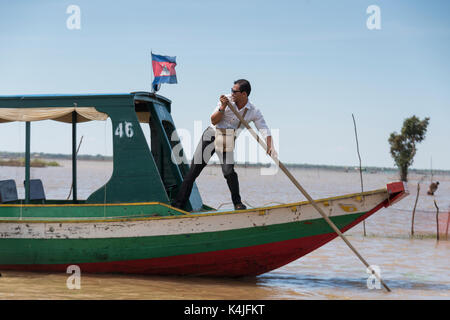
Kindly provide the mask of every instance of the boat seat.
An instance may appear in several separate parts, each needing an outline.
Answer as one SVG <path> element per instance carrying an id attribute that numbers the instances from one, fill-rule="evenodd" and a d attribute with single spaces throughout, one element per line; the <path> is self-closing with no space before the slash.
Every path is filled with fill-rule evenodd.
<path id="1" fill-rule="evenodd" d="M 30 182 L 30 200 L 45 200 L 45 194 L 42 182 L 40 179 L 31 179 Z M 24 182 L 24 187 L 25 185 L 25 180 Z"/>
<path id="2" fill-rule="evenodd" d="M 11 180 L 4 180 L 0 181 L 0 203 L 5 203 L 9 202 L 16 201 L 18 200 L 18 196 L 16 184 L 15 180 L 9 179 Z"/>

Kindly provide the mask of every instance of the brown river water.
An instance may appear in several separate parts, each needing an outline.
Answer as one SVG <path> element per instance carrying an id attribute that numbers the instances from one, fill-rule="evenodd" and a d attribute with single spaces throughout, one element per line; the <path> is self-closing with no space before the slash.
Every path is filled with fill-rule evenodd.
<path id="1" fill-rule="evenodd" d="M 100 275 L 81 274 L 80 289 L 69 289 L 67 285 L 69 274 L 31 273 L 24 272 L 0 271 L 0 299 L 172 299 L 217 300 L 333 299 L 450 299 L 450 240 L 436 241 L 436 210 L 433 200 L 439 205 L 441 218 L 446 218 L 450 208 L 450 175 L 434 175 L 434 179 L 441 183 L 434 197 L 426 195 L 430 180 L 429 176 L 410 174 L 408 184 L 411 195 L 389 208 L 382 209 L 366 220 L 366 236 L 363 235 L 363 223 L 346 232 L 349 240 L 369 264 L 377 266 L 382 277 L 393 292 L 388 293 L 370 279 L 365 267 L 340 238 L 334 240 L 302 258 L 276 270 L 256 277 L 235 279 L 215 278 L 167 277 L 104 274 Z M 257 206 L 300 201 L 305 199 L 281 171 L 273 175 L 261 175 L 260 168 L 236 168 L 239 178 L 242 198 L 248 206 Z M 314 199 L 361 192 L 360 174 L 356 171 L 343 172 L 320 169 L 291 169 L 292 173 Z M 230 195 L 219 166 L 209 165 L 199 177 L 197 184 L 205 203 L 213 207 L 231 208 Z M 30 177 L 42 179 L 48 199 L 66 199 L 70 191 L 71 179 L 71 161 L 60 161 L 62 167 L 32 168 Z M 80 199 L 86 197 L 107 181 L 112 171 L 112 162 L 78 161 L 78 194 Z M 395 172 L 365 173 L 363 173 L 364 191 L 382 188 L 388 183 L 399 179 Z M 17 181 L 19 196 L 23 197 L 24 168 L 12 167 L 0 167 L 0 180 L 13 178 Z M 411 215 L 416 197 L 418 181 L 423 178 L 417 205 L 415 223 L 415 238 L 410 238 Z"/>

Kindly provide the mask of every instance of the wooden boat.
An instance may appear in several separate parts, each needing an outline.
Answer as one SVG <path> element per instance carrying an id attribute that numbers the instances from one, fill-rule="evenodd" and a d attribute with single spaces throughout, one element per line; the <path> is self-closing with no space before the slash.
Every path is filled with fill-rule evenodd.
<path id="1" fill-rule="evenodd" d="M 2 190 L 0 181 L 0 270 L 63 272 L 71 265 L 78 265 L 83 273 L 124 273 L 170 275 L 244 276 L 261 274 L 283 266 L 322 246 L 338 236 L 308 202 L 302 202 L 236 211 L 218 211 L 204 204 L 195 186 L 185 212 L 169 205 L 178 190 L 188 167 L 170 160 L 175 143 L 168 138 L 176 131 L 170 112 L 171 101 L 161 96 L 143 91 L 129 94 L 109 95 L 0 97 L 0 121 L 27 121 L 25 200 L 14 197 L 14 190 Z M 69 200 L 49 200 L 34 195 L 43 193 L 42 184 L 30 179 L 29 173 L 31 121 L 44 118 L 72 123 L 73 132 L 73 198 Z M 113 126 L 113 173 L 109 181 L 85 200 L 77 199 L 76 164 L 76 123 L 89 120 L 103 120 L 109 117 Z M 402 182 L 394 182 L 381 189 L 360 193 L 315 200 L 343 233 L 382 208 L 393 204 L 408 195 Z M 149 124 L 151 132 L 151 148 L 147 145 L 139 121 Z"/>

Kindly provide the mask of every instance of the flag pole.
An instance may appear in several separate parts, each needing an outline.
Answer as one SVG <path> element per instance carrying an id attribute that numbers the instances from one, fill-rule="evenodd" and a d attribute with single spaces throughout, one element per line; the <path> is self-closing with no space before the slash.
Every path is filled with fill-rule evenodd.
<path id="1" fill-rule="evenodd" d="M 154 92 L 153 81 L 153 59 L 152 48 L 151 51 L 151 93 L 156 93 Z"/>

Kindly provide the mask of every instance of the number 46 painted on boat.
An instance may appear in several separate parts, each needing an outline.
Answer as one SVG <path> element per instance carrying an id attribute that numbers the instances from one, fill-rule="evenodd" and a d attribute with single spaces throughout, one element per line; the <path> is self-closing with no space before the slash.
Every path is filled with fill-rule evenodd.
<path id="1" fill-rule="evenodd" d="M 116 132 L 114 134 L 120 138 L 122 138 L 124 135 L 129 138 L 132 138 L 134 134 L 133 128 L 133 124 L 130 122 L 125 121 L 118 124 L 114 132 Z"/>

